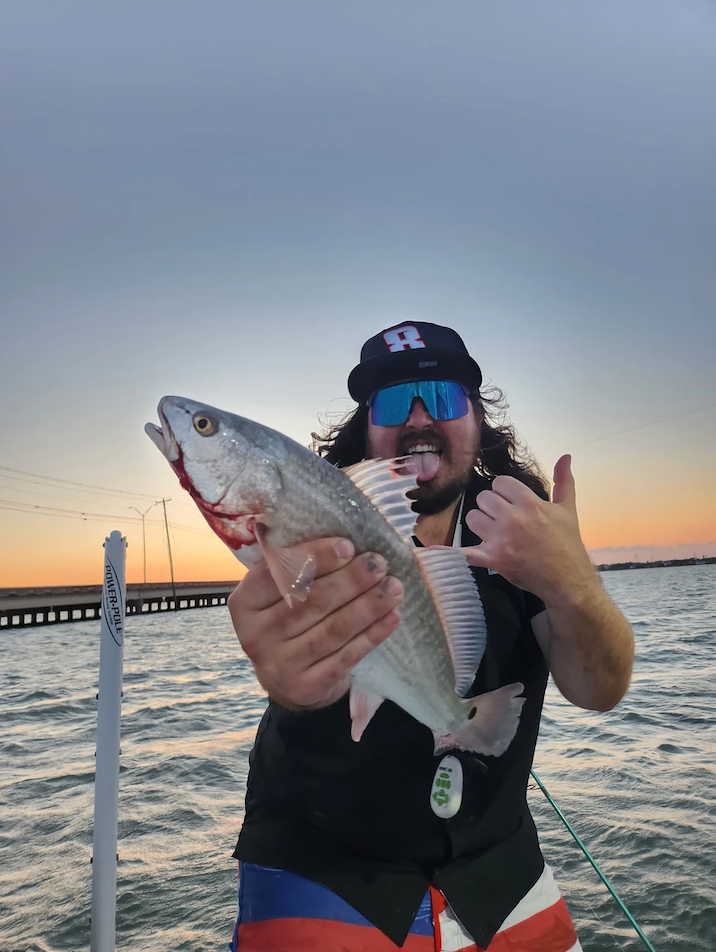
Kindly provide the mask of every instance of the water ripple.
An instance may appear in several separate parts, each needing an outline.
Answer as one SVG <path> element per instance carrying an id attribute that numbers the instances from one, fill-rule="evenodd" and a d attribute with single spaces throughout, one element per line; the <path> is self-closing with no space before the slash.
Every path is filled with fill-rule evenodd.
<path id="1" fill-rule="evenodd" d="M 604 574 L 604 584 L 634 624 L 638 657 L 631 692 L 617 710 L 606 714 L 578 711 L 549 686 L 535 768 L 660 952 L 714 952 L 716 936 L 716 565 Z M 120 792 L 117 946 L 137 952 L 195 952 L 225 947 L 231 932 L 236 896 L 236 865 L 231 855 L 241 821 L 248 755 L 266 700 L 237 644 L 225 607 L 129 619 L 126 639 Z M 1 646 L 6 662 L 0 676 L 0 940 L 2 952 L 88 951 L 98 633 L 90 622 L 2 632 Z M 642 949 L 640 942 L 537 787 L 528 793 L 545 853 L 555 869 L 588 952 Z"/>

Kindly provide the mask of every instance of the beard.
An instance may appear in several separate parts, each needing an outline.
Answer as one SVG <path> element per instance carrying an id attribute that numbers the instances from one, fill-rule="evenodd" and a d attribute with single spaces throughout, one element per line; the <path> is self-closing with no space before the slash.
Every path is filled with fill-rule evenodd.
<path id="1" fill-rule="evenodd" d="M 472 465 L 468 472 L 454 479 L 442 486 L 433 486 L 430 482 L 420 485 L 418 489 L 409 493 L 408 498 L 413 500 L 412 509 L 417 513 L 423 515 L 434 515 L 445 510 L 464 493 L 469 483 L 473 470 Z"/>

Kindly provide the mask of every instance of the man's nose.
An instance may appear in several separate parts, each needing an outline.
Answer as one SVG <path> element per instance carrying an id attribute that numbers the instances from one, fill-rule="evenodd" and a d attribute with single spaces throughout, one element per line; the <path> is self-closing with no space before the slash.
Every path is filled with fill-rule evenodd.
<path id="1" fill-rule="evenodd" d="M 413 401 L 409 415 L 405 423 L 406 426 L 417 429 L 421 429 L 431 425 L 434 421 L 421 398 L 416 397 Z"/>

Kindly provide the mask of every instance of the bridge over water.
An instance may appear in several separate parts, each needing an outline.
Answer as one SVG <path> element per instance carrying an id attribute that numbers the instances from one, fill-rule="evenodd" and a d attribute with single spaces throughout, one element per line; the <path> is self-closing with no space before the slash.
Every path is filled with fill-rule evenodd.
<path id="1" fill-rule="evenodd" d="M 15 588 L 0 588 L 0 629 L 50 624 L 71 621 L 98 619 L 100 615 L 102 585 L 80 586 Z M 180 582 L 174 583 L 140 583 L 127 585 L 127 615 L 198 608 L 225 605 L 228 597 L 238 582 Z"/>

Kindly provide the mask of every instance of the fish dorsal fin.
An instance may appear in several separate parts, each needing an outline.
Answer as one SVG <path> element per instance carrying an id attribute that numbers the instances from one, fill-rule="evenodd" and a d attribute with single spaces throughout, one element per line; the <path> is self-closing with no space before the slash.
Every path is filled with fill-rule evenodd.
<path id="1" fill-rule="evenodd" d="M 411 465 L 411 456 L 398 458 L 368 460 L 347 467 L 343 471 L 384 517 L 391 526 L 407 543 L 412 544 L 411 537 L 418 516 L 412 509 L 412 501 L 407 497 L 407 493 L 417 488 L 417 477 L 408 469 Z"/>
<path id="2" fill-rule="evenodd" d="M 414 554 L 423 573 L 445 631 L 455 673 L 455 690 L 462 697 L 471 686 L 485 650 L 487 630 L 481 598 L 467 561 L 459 550 L 449 547 L 441 548 L 416 548 Z"/>

